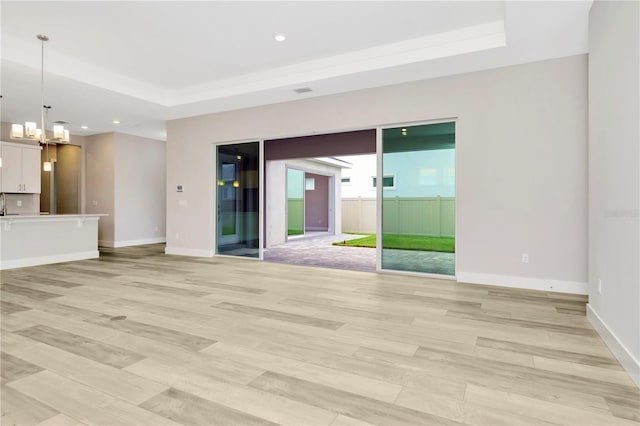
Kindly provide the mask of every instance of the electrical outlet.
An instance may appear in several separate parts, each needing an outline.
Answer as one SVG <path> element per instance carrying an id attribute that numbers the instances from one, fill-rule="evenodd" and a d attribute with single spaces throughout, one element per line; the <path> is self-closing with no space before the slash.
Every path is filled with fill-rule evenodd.
<path id="1" fill-rule="evenodd" d="M 91 202 L 92 206 L 98 206 L 98 201 L 94 200 Z"/>
<path id="2" fill-rule="evenodd" d="M 521 262 L 524 263 L 529 263 L 529 257 L 528 253 L 522 253 L 521 258 Z"/>
<path id="3" fill-rule="evenodd" d="M 600 279 L 598 279 L 598 294 L 602 294 L 602 280 Z"/>
<path id="4" fill-rule="evenodd" d="M 179 240 L 180 239 L 180 235 L 181 234 L 177 233 L 175 235 L 176 240 Z"/>
<path id="5" fill-rule="evenodd" d="M 158 226 L 155 226 L 154 231 L 157 232 L 158 232 L 159 228 Z"/>
<path id="6" fill-rule="evenodd" d="M 17 207 L 21 207 L 22 205 L 22 200 L 17 200 Z"/>

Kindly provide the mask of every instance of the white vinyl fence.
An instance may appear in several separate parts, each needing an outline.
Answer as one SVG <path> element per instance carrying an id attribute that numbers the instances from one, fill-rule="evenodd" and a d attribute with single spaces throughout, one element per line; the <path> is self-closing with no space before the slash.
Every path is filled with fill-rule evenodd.
<path id="1" fill-rule="evenodd" d="M 455 197 L 385 197 L 383 203 L 383 228 L 385 233 L 412 235 L 440 236 L 455 237 Z M 349 232 L 371 234 L 376 233 L 376 198 L 342 198 L 342 226 L 343 232 Z"/>

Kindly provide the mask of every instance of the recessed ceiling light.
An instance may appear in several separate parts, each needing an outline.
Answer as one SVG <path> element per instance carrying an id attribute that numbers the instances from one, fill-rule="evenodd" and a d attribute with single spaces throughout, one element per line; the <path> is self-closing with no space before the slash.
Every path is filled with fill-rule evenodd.
<path id="1" fill-rule="evenodd" d="M 282 42 L 286 40 L 286 36 L 283 34 L 275 34 L 273 37 L 275 41 Z"/>
<path id="2" fill-rule="evenodd" d="M 120 121 L 117 120 L 113 120 L 112 123 L 115 124 L 120 124 Z"/>
<path id="3" fill-rule="evenodd" d="M 81 129 L 85 130 L 89 128 L 87 127 L 89 126 L 83 125 L 82 124 Z"/>

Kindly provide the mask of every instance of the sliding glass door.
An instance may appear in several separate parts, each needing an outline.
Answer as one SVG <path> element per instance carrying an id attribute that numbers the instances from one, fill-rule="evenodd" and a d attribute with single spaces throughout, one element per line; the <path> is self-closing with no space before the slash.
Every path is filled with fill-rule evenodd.
<path id="1" fill-rule="evenodd" d="M 382 129 L 382 169 L 375 182 L 381 199 L 382 227 L 381 269 L 455 276 L 455 122 L 434 124 Z"/>
<path id="2" fill-rule="evenodd" d="M 225 145 L 217 145 L 216 150 L 216 191 L 217 195 L 216 248 L 216 253 L 220 254 L 259 258 L 260 251 L 260 216 L 259 212 L 260 202 L 260 141 Z"/>

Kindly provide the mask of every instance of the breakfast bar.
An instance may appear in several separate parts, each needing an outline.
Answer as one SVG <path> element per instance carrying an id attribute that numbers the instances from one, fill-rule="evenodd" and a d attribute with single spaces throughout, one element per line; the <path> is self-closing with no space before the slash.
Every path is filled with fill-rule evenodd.
<path id="1" fill-rule="evenodd" d="M 71 261 L 95 258 L 99 257 L 98 246 L 98 221 L 103 214 L 77 214 L 43 215 L 16 215 L 0 216 L 0 270 Z"/>

